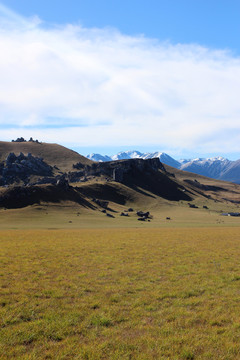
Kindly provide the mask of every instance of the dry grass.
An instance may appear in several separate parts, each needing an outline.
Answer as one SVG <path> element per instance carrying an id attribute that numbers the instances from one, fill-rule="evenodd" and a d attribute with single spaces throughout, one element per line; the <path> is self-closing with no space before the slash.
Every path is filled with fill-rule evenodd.
<path id="1" fill-rule="evenodd" d="M 1 231 L 0 310 L 0 338 L 1 342 L 0 359 L 182 359 L 220 359 L 228 360 L 240 358 L 239 288 L 240 280 L 240 255 L 239 228 L 213 228 L 111 229 L 52 230 L 23 230 Z"/>

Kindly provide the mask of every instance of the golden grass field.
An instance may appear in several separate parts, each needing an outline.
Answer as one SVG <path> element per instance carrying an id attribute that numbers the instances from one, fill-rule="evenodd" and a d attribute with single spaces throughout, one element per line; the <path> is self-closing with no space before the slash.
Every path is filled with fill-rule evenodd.
<path id="1" fill-rule="evenodd" d="M 229 224 L 216 224 L 215 217 L 210 226 L 198 227 L 193 221 L 192 226 L 178 227 L 173 221 L 155 229 L 152 222 L 141 226 L 131 219 L 126 219 L 132 224 L 127 228 L 121 227 L 73 229 L 74 220 L 66 229 L 38 229 L 0 230 L 0 359 L 89 359 L 171 359 L 207 359 L 230 360 L 240 359 L 240 232 L 239 219 L 234 219 L 236 226 L 231 226 L 232 218 Z M 17 216 L 17 212 L 1 211 L 2 218 L 7 213 L 13 223 Z M 49 221 L 46 226 L 53 226 L 53 222 Z M 34 227 L 38 226 L 33 216 Z M 69 214 L 65 215 L 64 221 L 68 219 Z M 106 223 L 116 219 L 106 219 Z M 15 227 L 21 227 L 19 222 Z"/>

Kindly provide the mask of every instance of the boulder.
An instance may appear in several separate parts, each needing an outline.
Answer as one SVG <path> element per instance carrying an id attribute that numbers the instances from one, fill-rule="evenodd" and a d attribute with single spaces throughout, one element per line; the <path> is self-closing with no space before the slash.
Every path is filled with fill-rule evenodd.
<path id="1" fill-rule="evenodd" d="M 148 218 L 150 215 L 150 213 L 149 212 L 137 211 L 137 215 L 140 217 Z"/>
<path id="2" fill-rule="evenodd" d="M 107 216 L 111 218 L 115 218 L 112 214 L 106 213 L 106 217 Z"/>

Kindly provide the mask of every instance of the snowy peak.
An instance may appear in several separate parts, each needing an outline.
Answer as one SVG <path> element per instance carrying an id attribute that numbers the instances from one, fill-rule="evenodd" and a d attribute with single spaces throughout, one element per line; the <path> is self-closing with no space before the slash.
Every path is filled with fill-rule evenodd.
<path id="1" fill-rule="evenodd" d="M 148 153 L 142 154 L 142 158 L 145 159 L 155 158 L 159 158 L 163 156 L 164 155 L 168 155 L 161 152 L 154 152 L 152 153 Z"/>
<path id="2" fill-rule="evenodd" d="M 106 155 L 105 156 L 98 154 L 91 154 L 87 155 L 87 158 L 94 161 L 109 161 L 132 159 L 137 158 L 146 159 L 159 158 L 161 162 L 170 166 L 177 168 L 179 168 L 181 164 L 177 161 L 167 154 L 163 152 L 156 152 L 142 153 L 138 151 L 134 150 L 133 151 L 129 150 L 131 151 L 120 152 L 110 157 Z"/>
<path id="3" fill-rule="evenodd" d="M 88 155 L 87 154 L 87 158 L 93 161 L 100 162 L 104 162 L 113 160 L 108 156 L 106 155 L 104 156 L 100 154 L 93 153 Z"/>
<path id="4" fill-rule="evenodd" d="M 182 160 L 186 163 L 187 162 L 206 164 L 204 163 L 209 163 L 209 164 L 218 162 L 220 163 L 224 163 L 229 162 L 229 160 L 225 158 L 221 157 L 214 157 L 212 158 L 199 158 L 187 160 Z"/>
<path id="5" fill-rule="evenodd" d="M 121 160 L 137 158 L 142 158 L 142 153 L 138 151 L 128 151 L 124 152 L 119 152 L 118 154 L 111 156 L 112 160 Z"/>
<path id="6" fill-rule="evenodd" d="M 215 157 L 213 158 L 199 158 L 187 161 L 181 162 L 181 166 L 180 169 L 195 173 L 209 177 L 218 179 L 222 178 L 223 172 L 225 172 L 227 168 L 231 163 L 231 161 L 225 158 L 221 157 Z"/>

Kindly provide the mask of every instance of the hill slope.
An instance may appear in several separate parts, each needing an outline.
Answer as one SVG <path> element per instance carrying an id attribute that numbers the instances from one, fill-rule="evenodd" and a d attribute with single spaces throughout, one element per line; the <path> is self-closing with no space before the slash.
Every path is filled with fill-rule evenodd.
<path id="1" fill-rule="evenodd" d="M 58 169 L 63 172 L 72 171 L 73 169 L 73 164 L 80 163 L 84 165 L 88 165 L 92 164 L 92 161 L 84 157 L 76 152 L 65 147 L 57 144 L 44 143 L 30 142 L 6 142 L 0 141 L 0 162 L 6 160 L 8 154 L 12 152 L 19 156 L 21 151 L 24 155 L 31 153 L 34 157 L 38 157 L 42 158 L 48 165 L 53 166 L 57 166 Z"/>

